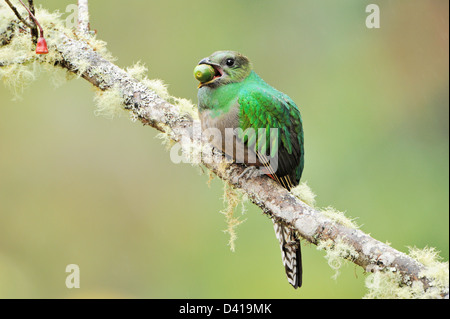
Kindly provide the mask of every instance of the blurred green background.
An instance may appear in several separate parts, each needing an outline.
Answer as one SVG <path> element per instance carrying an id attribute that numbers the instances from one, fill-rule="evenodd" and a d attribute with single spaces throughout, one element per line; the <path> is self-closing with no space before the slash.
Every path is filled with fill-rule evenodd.
<path id="1" fill-rule="evenodd" d="M 365 7 L 373 1 L 350 0 L 340 1 L 237 1 L 145 1 L 90 1 L 91 28 L 98 30 L 98 38 L 106 41 L 119 66 L 128 67 L 140 60 L 149 67 L 149 78 L 161 78 L 167 83 L 171 94 L 196 101 L 196 82 L 192 75 L 193 68 L 199 60 L 217 50 L 229 49 L 240 51 L 250 58 L 256 70 L 267 82 L 289 95 L 301 107 L 306 141 L 306 164 L 303 178 L 317 195 L 318 206 L 334 206 L 356 220 L 362 230 L 402 251 L 408 252 L 407 246 L 436 247 L 446 261 L 449 253 L 449 143 L 448 0 L 376 1 L 381 11 L 381 29 L 367 29 Z M 75 298 L 79 297 L 170 298 L 360 298 L 366 293 L 364 271 L 350 263 L 343 267 L 337 281 L 331 278 L 334 272 L 328 265 L 323 252 L 303 243 L 304 287 L 293 290 L 286 280 L 271 221 L 254 205 L 247 203 L 246 221 L 237 228 L 236 253 L 229 250 L 224 217 L 220 212 L 224 208 L 222 182 L 216 179 L 207 187 L 208 176 L 187 164 L 173 164 L 153 129 L 130 121 L 127 116 L 112 120 L 95 116 L 92 85 L 81 79 L 69 81 L 59 88 L 52 87 L 49 74 L 43 73 L 24 93 L 21 100 L 12 101 L 13 94 L 0 84 L 0 298 Z M 81 289 L 67 289 L 65 267 L 73 263 L 79 265 Z M 47 9 L 65 11 L 66 5 L 76 1 L 36 1 Z"/>

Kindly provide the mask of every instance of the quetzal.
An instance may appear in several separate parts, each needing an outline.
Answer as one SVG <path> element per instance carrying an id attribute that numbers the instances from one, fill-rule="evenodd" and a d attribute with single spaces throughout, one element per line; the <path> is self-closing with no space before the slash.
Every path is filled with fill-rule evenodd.
<path id="1" fill-rule="evenodd" d="M 304 149 L 302 121 L 299 109 L 289 96 L 273 88 L 254 72 L 251 63 L 248 58 L 238 52 L 230 51 L 217 51 L 208 57 L 201 60 L 194 70 L 194 76 L 200 81 L 198 93 L 198 109 L 203 131 L 208 130 L 211 136 L 210 141 L 213 145 L 238 162 L 243 163 L 261 174 L 266 174 L 289 190 L 299 184 L 304 165 Z M 280 242 L 282 257 L 289 283 L 295 288 L 302 286 L 302 269 L 300 240 L 294 230 L 281 222 L 273 219 L 274 226 L 276 235 Z"/>

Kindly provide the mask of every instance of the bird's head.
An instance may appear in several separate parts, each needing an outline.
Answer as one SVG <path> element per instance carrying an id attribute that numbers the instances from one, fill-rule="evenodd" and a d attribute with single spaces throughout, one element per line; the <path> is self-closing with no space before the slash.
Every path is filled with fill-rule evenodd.
<path id="1" fill-rule="evenodd" d="M 215 51 L 213 54 L 206 58 L 202 59 L 194 70 L 194 76 L 200 81 L 199 88 L 204 86 L 217 87 L 219 86 L 243 81 L 250 73 L 253 67 L 247 57 L 235 51 Z M 210 67 L 205 69 L 205 65 Z"/>

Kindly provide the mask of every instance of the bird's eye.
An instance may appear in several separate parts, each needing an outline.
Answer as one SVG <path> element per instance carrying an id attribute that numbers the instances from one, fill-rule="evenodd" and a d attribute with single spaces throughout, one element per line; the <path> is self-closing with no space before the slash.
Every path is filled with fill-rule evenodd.
<path id="1" fill-rule="evenodd" d="M 229 58 L 225 61 L 225 62 L 228 67 L 229 67 L 233 66 L 235 61 L 233 60 L 235 59 Z"/>

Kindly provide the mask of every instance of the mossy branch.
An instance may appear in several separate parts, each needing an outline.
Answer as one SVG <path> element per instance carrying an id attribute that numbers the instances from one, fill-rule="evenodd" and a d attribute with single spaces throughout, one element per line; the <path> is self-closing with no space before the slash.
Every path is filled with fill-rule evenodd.
<path id="1" fill-rule="evenodd" d="M 305 203 L 269 178 L 265 176 L 250 179 L 238 178 L 245 168 L 240 164 L 226 163 L 221 153 L 202 140 L 199 130 L 195 130 L 196 116 L 186 112 L 176 103 L 171 103 L 154 92 L 147 85 L 113 63 L 99 51 L 92 39 L 84 38 L 82 34 L 76 34 L 65 29 L 54 21 L 46 25 L 49 39 L 49 57 L 24 57 L 56 68 L 61 67 L 79 77 L 83 78 L 102 91 L 114 90 L 119 96 L 124 109 L 129 110 L 133 118 L 164 133 L 173 142 L 179 143 L 182 149 L 192 149 L 201 150 L 201 163 L 219 177 L 243 193 L 266 214 L 279 220 L 297 230 L 300 236 L 309 242 L 338 256 L 351 261 L 377 277 L 370 277 L 368 286 L 373 292 L 367 296 L 381 296 L 375 293 L 377 280 L 387 278 L 401 289 L 403 296 L 419 298 L 423 297 L 448 298 L 448 266 L 439 268 L 440 273 L 431 266 L 417 258 L 417 249 L 414 256 L 403 253 L 375 239 L 355 227 L 350 223 L 342 223 L 317 209 Z M 0 29 L 0 39 L 5 38 L 9 41 L 0 41 L 0 50 L 13 44 L 14 38 L 30 32 L 22 29 L 19 33 L 17 19 L 12 13 L 9 24 Z M 0 61 L 0 65 L 9 65 L 4 61 Z M 401 297 L 402 293 L 397 293 L 394 297 Z"/>
<path id="2" fill-rule="evenodd" d="M 78 31 L 82 33 L 87 34 L 88 33 L 90 28 L 89 23 L 88 2 L 88 0 L 78 0 Z"/>
<path id="3" fill-rule="evenodd" d="M 11 9 L 20 21 L 26 26 L 30 28 L 32 28 L 32 27 L 20 14 L 17 10 L 15 6 L 9 1 L 11 0 L 5 0 L 5 2 L 9 5 Z"/>

